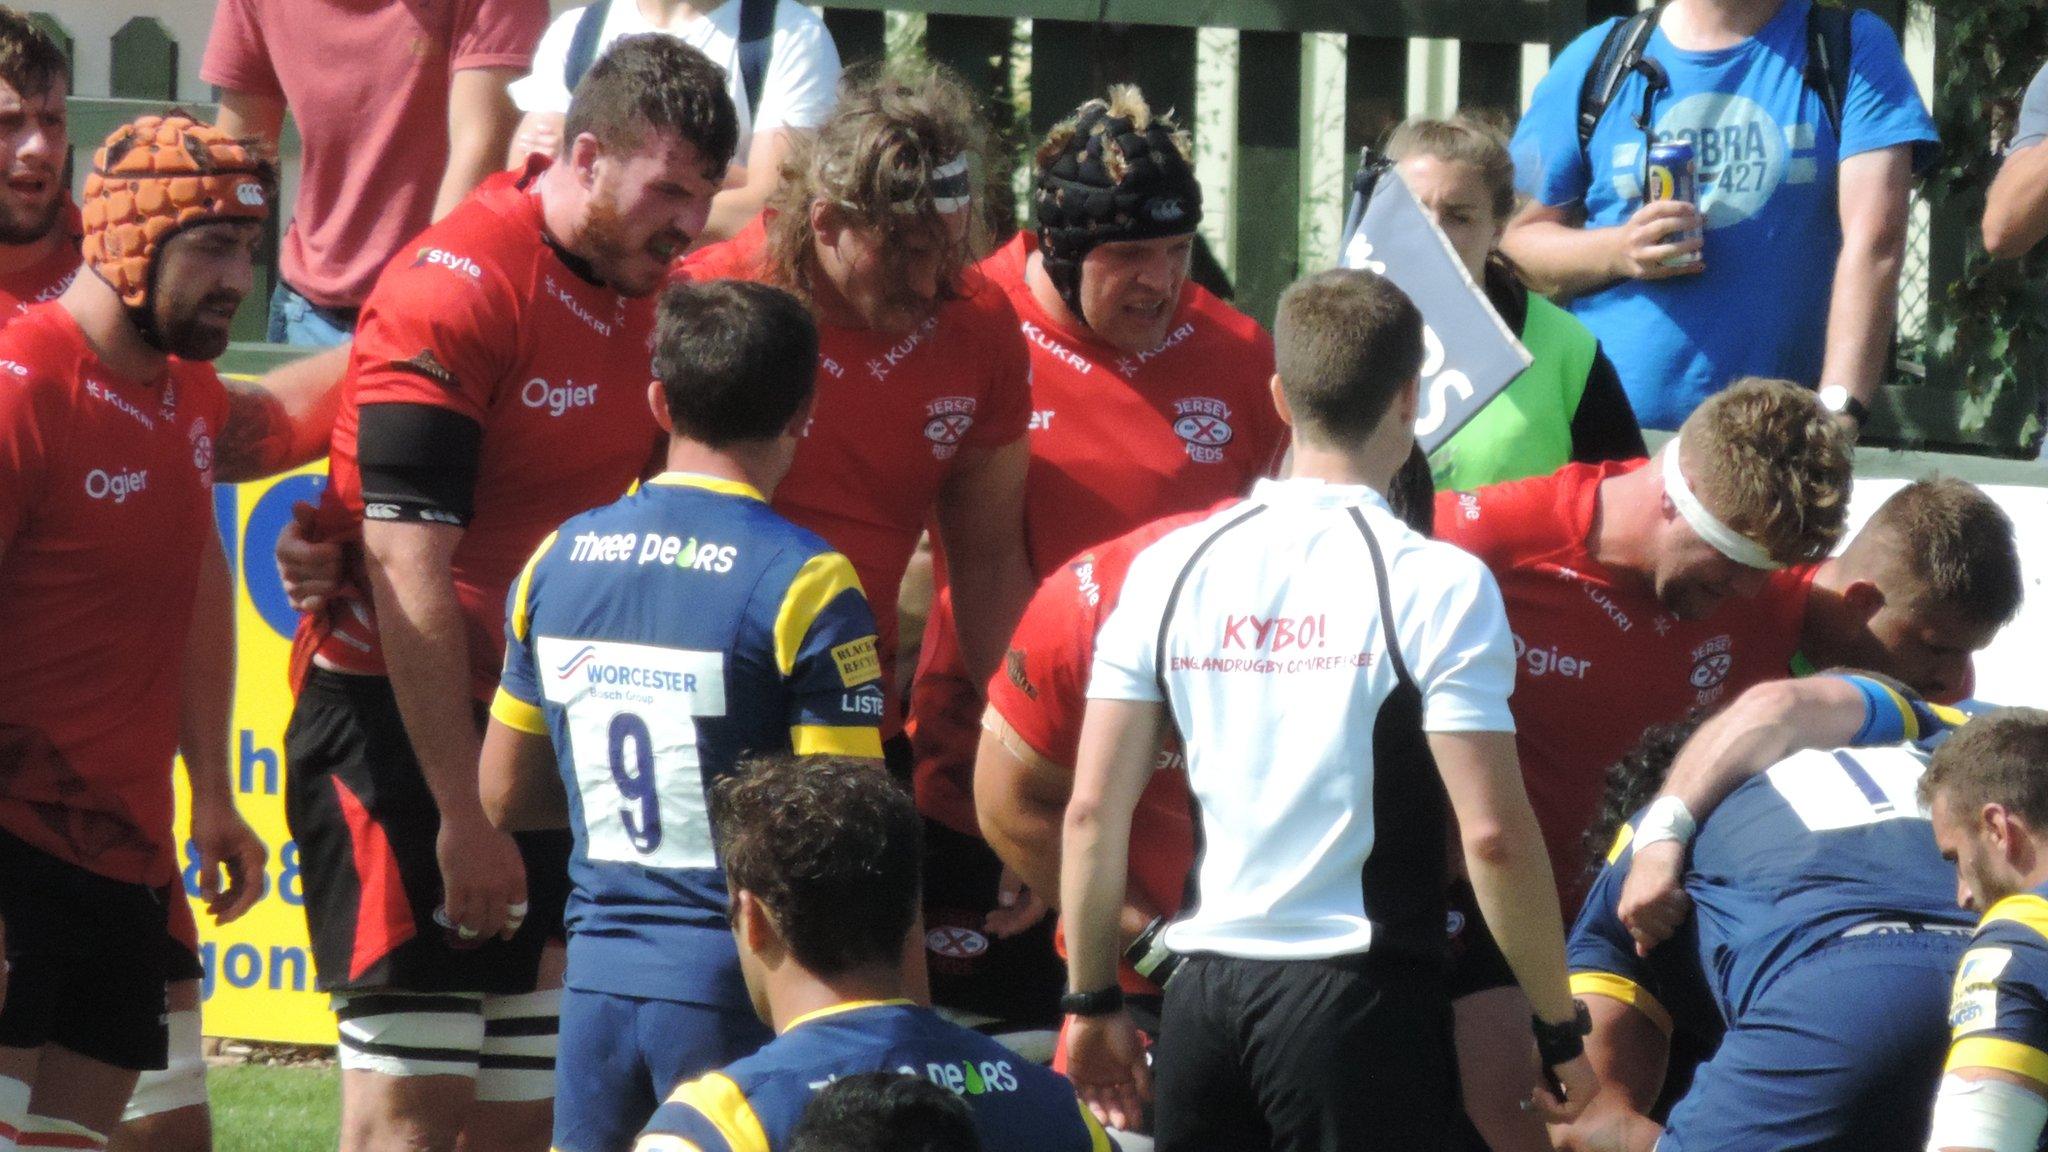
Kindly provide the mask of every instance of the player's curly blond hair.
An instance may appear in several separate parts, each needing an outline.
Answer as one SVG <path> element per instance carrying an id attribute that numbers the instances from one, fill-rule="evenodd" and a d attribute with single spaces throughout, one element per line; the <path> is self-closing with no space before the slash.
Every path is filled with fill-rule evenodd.
<path id="1" fill-rule="evenodd" d="M 810 207 L 816 201 L 830 204 L 856 226 L 888 233 L 923 227 L 943 237 L 942 208 L 934 194 L 934 173 L 961 156 L 968 161 L 972 200 L 980 201 L 990 138 L 971 91 L 955 72 L 935 64 L 890 61 L 850 69 L 842 80 L 834 112 L 814 134 L 799 134 L 783 166 L 767 227 L 769 280 L 809 302 L 816 274 Z M 960 295 L 959 275 L 989 247 L 983 212 L 970 210 L 967 237 L 944 252 L 942 299 Z"/>
<path id="2" fill-rule="evenodd" d="M 1784 380 L 1747 377 L 1707 400 L 1682 424 L 1683 466 L 1699 499 L 1728 526 L 1766 549 L 1774 560 L 1786 564 L 1815 562 L 1827 557 L 1845 533 L 1852 478 L 1853 453 L 1850 440 L 1811 390 Z"/>

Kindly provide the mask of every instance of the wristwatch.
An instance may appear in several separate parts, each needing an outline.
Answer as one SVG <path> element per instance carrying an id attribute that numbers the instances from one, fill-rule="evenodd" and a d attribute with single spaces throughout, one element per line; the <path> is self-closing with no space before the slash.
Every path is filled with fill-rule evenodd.
<path id="1" fill-rule="evenodd" d="M 1832 384 L 1821 387 L 1818 391 L 1818 399 L 1828 411 L 1835 414 L 1849 416 L 1859 428 L 1867 424 L 1871 411 L 1865 403 L 1851 394 L 1842 384 Z"/>
<path id="2" fill-rule="evenodd" d="M 1584 1054 L 1584 1037 L 1591 1033 L 1592 1027 L 1589 1010 L 1583 1001 L 1574 999 L 1574 1017 L 1569 1021 L 1553 1024 L 1532 1015 L 1531 1021 L 1541 1063 L 1546 1070 L 1569 1062 Z"/>
<path id="3" fill-rule="evenodd" d="M 1059 1011 L 1064 1015 L 1083 1017 L 1096 1017 L 1109 1015 L 1121 1010 L 1125 1004 L 1121 986 L 1113 985 L 1106 988 L 1089 992 L 1068 992 L 1059 999 Z"/>

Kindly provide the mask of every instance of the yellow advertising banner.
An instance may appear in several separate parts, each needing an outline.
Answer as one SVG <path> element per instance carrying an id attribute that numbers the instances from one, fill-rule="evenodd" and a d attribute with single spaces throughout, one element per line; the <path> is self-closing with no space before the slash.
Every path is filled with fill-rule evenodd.
<path id="1" fill-rule="evenodd" d="M 226 928 L 213 924 L 198 899 L 197 862 L 188 840 L 181 842 L 180 857 L 201 940 L 203 1029 L 207 1035 L 287 1043 L 334 1044 L 337 1028 L 325 996 L 317 993 L 304 913 L 299 857 L 286 823 L 283 736 L 293 705 L 287 674 L 290 639 L 298 619 L 286 601 L 273 558 L 275 545 L 297 502 L 316 502 L 325 483 L 325 463 L 274 479 L 215 488 L 215 513 L 236 585 L 237 679 L 229 762 L 239 809 L 269 849 L 265 893 L 249 913 Z M 178 772 L 176 828 L 182 838 L 189 828 L 188 794 L 181 766 Z"/>

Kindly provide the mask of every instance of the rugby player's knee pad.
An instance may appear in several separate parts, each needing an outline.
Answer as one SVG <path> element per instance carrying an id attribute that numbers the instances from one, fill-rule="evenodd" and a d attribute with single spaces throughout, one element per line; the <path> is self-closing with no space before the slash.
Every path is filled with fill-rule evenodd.
<path id="1" fill-rule="evenodd" d="M 476 1090 L 477 1100 L 488 1102 L 531 1102 L 554 1098 L 554 1073 L 558 1046 L 561 989 L 550 989 L 522 994 L 485 996 L 482 1003 L 483 1038 L 481 1045 Z"/>
<path id="2" fill-rule="evenodd" d="M 168 1013 L 169 1045 L 168 1067 L 162 1070 L 148 1070 L 141 1073 L 122 1116 L 124 1123 L 185 1108 L 207 1105 L 206 1070 L 202 1048 L 200 1012 L 196 1009 Z"/>
<path id="3" fill-rule="evenodd" d="M 17 1143 L 21 1150 L 62 1149 L 89 1152 L 105 1149 L 108 1137 L 82 1125 L 67 1120 L 31 1114 L 25 1118 Z"/>
<path id="4" fill-rule="evenodd" d="M 1963 1078 L 1950 1073 L 1942 1078 L 1933 1111 L 1929 1148 L 1964 1147 L 1996 1150 L 2034 1148 L 2048 1119 L 2048 1100 L 2025 1088 L 2000 1080 Z"/>
<path id="5" fill-rule="evenodd" d="M 338 1020 L 340 1066 L 346 1071 L 361 1071 L 397 1077 L 453 1075 L 476 1079 L 485 1030 L 481 995 L 461 993 L 437 994 L 376 991 L 335 994 L 331 1000 Z"/>

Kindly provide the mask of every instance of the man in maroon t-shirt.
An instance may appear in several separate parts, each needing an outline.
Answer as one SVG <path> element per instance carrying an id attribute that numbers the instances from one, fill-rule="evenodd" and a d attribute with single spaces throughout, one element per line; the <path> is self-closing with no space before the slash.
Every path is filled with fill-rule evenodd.
<path id="1" fill-rule="evenodd" d="M 297 200 L 280 251 L 279 278 L 271 303 L 269 338 L 274 342 L 327 346 L 347 342 L 358 311 L 387 260 L 431 222 L 444 217 L 502 163 L 518 116 L 506 91 L 507 83 L 526 72 L 549 15 L 546 0 L 439 0 L 427 3 L 305 5 L 297 0 L 218 0 L 201 70 L 202 79 L 220 88 L 222 130 L 277 144 L 288 105 L 304 145 Z"/>
<path id="2" fill-rule="evenodd" d="M 559 935 L 567 882 L 568 832 L 504 834 L 486 820 L 477 791 L 481 722 L 502 662 L 505 593 L 526 559 L 562 520 L 620 496 L 653 459 L 658 432 L 646 402 L 653 292 L 704 221 L 736 142 L 735 115 L 719 72 L 695 50 L 660 34 L 621 39 L 587 74 L 570 109 L 564 157 L 493 177 L 388 265 L 361 311 L 335 429 L 319 535 L 345 542 L 348 582 L 302 623 L 294 656 L 302 687 L 287 732 L 287 816 L 300 849 L 318 986 L 333 993 L 341 1031 L 343 1147 L 545 1148 L 550 1128 L 560 974 L 542 968 L 545 941 Z"/>

